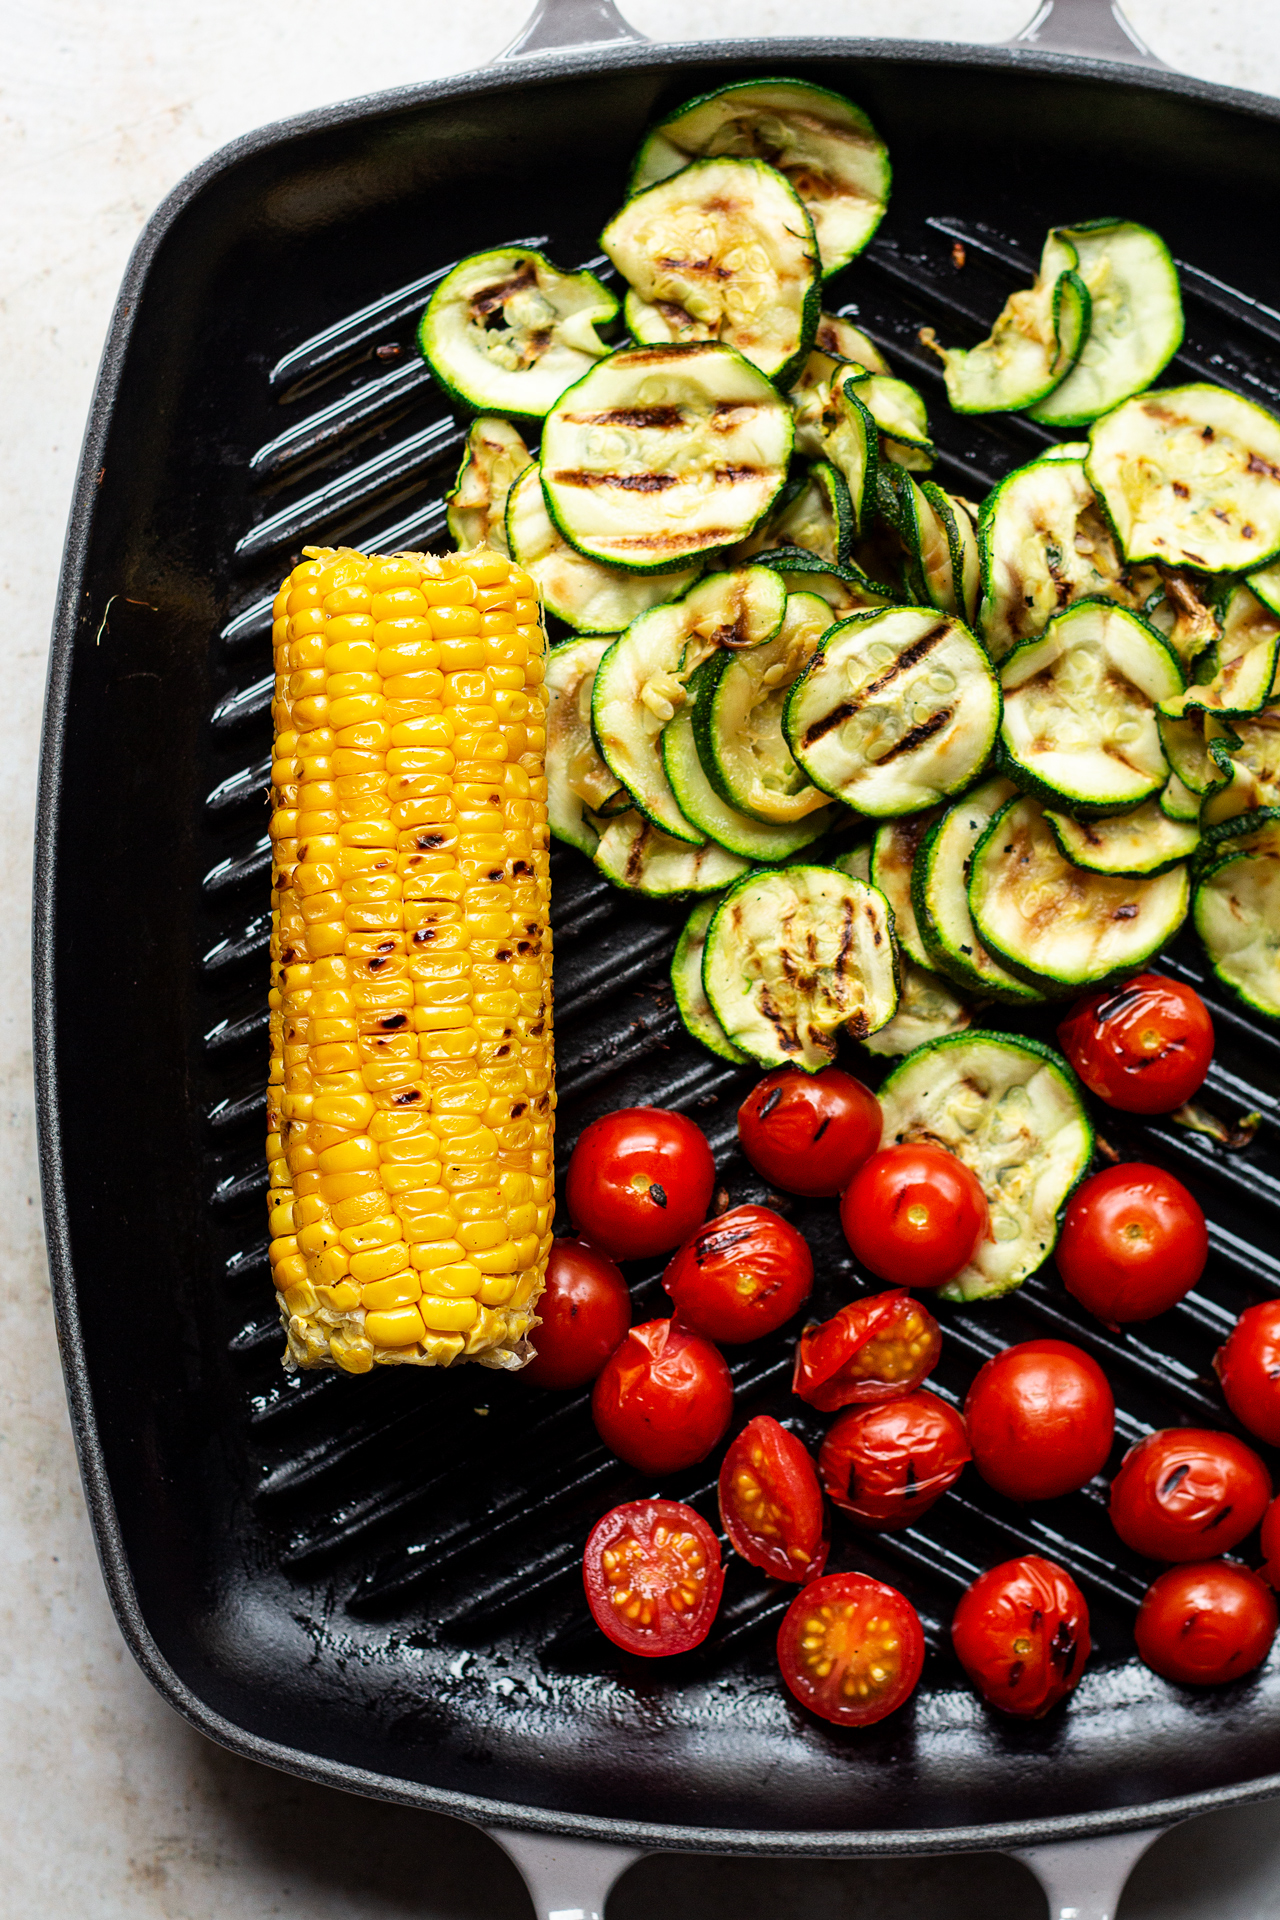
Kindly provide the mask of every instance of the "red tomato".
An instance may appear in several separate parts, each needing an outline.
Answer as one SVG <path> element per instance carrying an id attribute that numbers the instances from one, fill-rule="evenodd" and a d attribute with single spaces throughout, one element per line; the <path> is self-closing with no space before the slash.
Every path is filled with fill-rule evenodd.
<path id="1" fill-rule="evenodd" d="M 962 1417 L 953 1408 L 928 1391 L 918 1391 L 883 1404 L 847 1410 L 835 1422 L 824 1439 L 819 1456 L 819 1472 L 830 1499 L 866 1527 L 889 1529 L 914 1524 L 956 1480 L 971 1455 Z"/>
<path id="2" fill-rule="evenodd" d="M 735 1551 L 753 1565 L 778 1578 L 803 1583 L 821 1573 L 828 1551 L 822 1495 L 812 1460 L 800 1441 L 768 1415 L 753 1418 L 728 1448 L 719 1477 L 719 1506 L 723 1526 Z"/>
<path id="3" fill-rule="evenodd" d="M 763 1077 L 739 1109 L 738 1122 L 742 1150 L 754 1168 L 776 1187 L 805 1196 L 833 1197 L 841 1192 L 858 1167 L 877 1147 L 882 1133 L 879 1101 L 859 1080 L 831 1066 L 811 1075 L 794 1068 L 782 1068 Z"/>
<path id="4" fill-rule="evenodd" d="M 1010 1498 L 1024 1502 L 1052 1499 L 1082 1487 L 1102 1468 L 1110 1451 L 1114 1432 L 1114 1401 L 1110 1387 L 1099 1365 L 1075 1345 L 1052 1339 L 1038 1339 L 1010 1347 L 982 1366 L 970 1389 L 963 1408 L 975 1463 L 986 1482 Z"/>
<path id="5" fill-rule="evenodd" d="M 1271 1502 L 1262 1521 L 1261 1532 L 1261 1547 L 1265 1564 L 1263 1570 L 1264 1575 L 1274 1587 L 1280 1586 L 1280 1498 Z"/>
<path id="6" fill-rule="evenodd" d="M 663 1498 L 626 1503 L 604 1516 L 591 1532 L 584 1551 L 583 1578 L 589 1607 L 598 1626 L 617 1645 L 630 1653 L 653 1657 L 686 1652 L 706 1639 L 718 1608 L 724 1580 L 719 1543 L 711 1527 L 689 1506 Z"/>
<path id="7" fill-rule="evenodd" d="M 1254 1435 L 1271 1445 L 1280 1445 L 1280 1301 L 1265 1301 L 1243 1312 L 1213 1362 L 1226 1400 L 1232 1412 Z"/>
<path id="8" fill-rule="evenodd" d="M 628 1329 L 631 1318 L 631 1301 L 625 1280 L 614 1263 L 585 1242 L 562 1238 L 553 1242 L 547 1265 L 545 1289 L 536 1306 L 541 1323 L 533 1333 L 536 1355 L 523 1369 L 523 1377 L 534 1385 L 556 1389 L 578 1387 L 595 1378 Z"/>
<path id="9" fill-rule="evenodd" d="M 805 1328 L 797 1345 L 792 1391 L 821 1411 L 830 1412 L 854 1403 L 865 1403 L 901 1397 L 919 1385 L 936 1366 L 941 1350 L 941 1332 L 934 1317 L 902 1288 L 852 1301 L 826 1322 Z"/>
<path id="10" fill-rule="evenodd" d="M 1123 1111 L 1145 1114 L 1168 1112 L 1189 1100 L 1204 1082 L 1214 1047 L 1214 1027 L 1204 1003 L 1192 989 L 1168 977 L 1145 972 L 1120 985 L 1102 988 L 1075 1003 L 1057 1031 L 1063 1050 L 1086 1086 L 1100 1098 Z"/>
<path id="11" fill-rule="evenodd" d="M 1091 1312 L 1110 1324 L 1141 1321 L 1163 1312 L 1180 1300 L 1202 1275 L 1209 1251 L 1204 1213 L 1180 1181 L 1156 1166 L 1123 1163 L 1094 1175 L 1077 1189 L 1067 1208 L 1055 1258 L 1067 1290 Z"/>
<path id="12" fill-rule="evenodd" d="M 1138 1652 L 1145 1663 L 1164 1678 L 1183 1684 L 1217 1684 L 1235 1679 L 1259 1666 L 1269 1651 L 1277 1629 L 1277 1599 L 1259 1575 L 1241 1565 L 1220 1559 L 1170 1567 L 1155 1580 L 1141 1603 L 1135 1625 Z"/>
<path id="13" fill-rule="evenodd" d="M 778 1635 L 778 1657 L 785 1684 L 802 1704 L 833 1724 L 866 1727 L 886 1716 L 906 1701 L 919 1680 L 924 1658 L 924 1638 L 917 1612 L 897 1590 L 859 1573 L 829 1574 L 808 1584 L 788 1609 Z"/>
<path id="14" fill-rule="evenodd" d="M 796 1312 L 812 1291 L 813 1263 L 808 1244 L 800 1233 L 775 1212 L 763 1207 L 746 1205 L 731 1210 L 701 1226 L 676 1254 L 664 1273 L 663 1284 L 675 1304 L 680 1321 L 714 1340 L 730 1344 L 749 1341 L 774 1331 Z"/>
<path id="15" fill-rule="evenodd" d="M 1157 1560 L 1189 1562 L 1231 1550 L 1259 1523 L 1271 1497 L 1271 1478 L 1261 1459 L 1245 1443 L 1224 1432 L 1194 1429 L 1171 1429 L 1150 1433 L 1128 1450 L 1111 1487 L 1110 1515 L 1117 1534 L 1133 1550 Z"/>
<path id="16" fill-rule="evenodd" d="M 642 1471 L 657 1475 L 675 1472 L 702 1460 L 722 1436 L 731 1417 L 733 1390 L 728 1367 L 716 1348 L 703 1338 L 680 1327 L 674 1320 L 660 1319 L 632 1327 L 605 1364 L 592 1393 L 592 1413 L 602 1440 L 621 1458 Z"/>
<path id="17" fill-rule="evenodd" d="M 573 1222 L 593 1242 L 614 1258 L 644 1258 L 671 1251 L 704 1219 L 714 1188 L 714 1162 L 704 1134 L 682 1114 L 649 1107 L 626 1108 L 591 1123 L 580 1137 L 569 1161 L 565 1198 Z"/>
<path id="18" fill-rule="evenodd" d="M 1091 1649 L 1088 1607 L 1076 1583 L 1056 1564 L 1030 1554 L 1002 1564 L 979 1576 L 960 1599 L 952 1624 L 953 1646 L 971 1682 L 989 1703 L 1013 1715 L 1038 1719 L 1075 1688 Z"/>
<path id="19" fill-rule="evenodd" d="M 840 1215 L 845 1237 L 858 1260 L 879 1277 L 910 1288 L 943 1286 L 967 1265 L 988 1228 L 988 1208 L 982 1188 L 974 1173 L 951 1153 L 925 1142 L 911 1142 L 878 1151 L 858 1170 L 841 1199 Z"/>

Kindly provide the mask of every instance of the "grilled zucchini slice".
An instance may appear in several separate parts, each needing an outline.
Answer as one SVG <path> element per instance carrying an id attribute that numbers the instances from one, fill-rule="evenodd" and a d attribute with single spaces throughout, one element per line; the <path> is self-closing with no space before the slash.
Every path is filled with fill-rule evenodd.
<path id="1" fill-rule="evenodd" d="M 930 968 L 931 957 L 917 923 L 912 895 L 913 872 L 921 846 L 927 834 L 946 809 L 935 808 L 900 819 L 886 822 L 877 829 L 871 848 L 870 880 L 886 896 L 894 915 L 895 936 L 902 952 L 920 968 Z"/>
<path id="2" fill-rule="evenodd" d="M 842 1027 L 862 1039 L 891 1020 L 899 997 L 891 910 L 879 891 L 832 868 L 798 865 L 748 875 L 729 890 L 712 919 L 704 952 L 703 977 L 708 999 L 730 1042 L 765 1066 L 796 1065 L 811 1073 L 831 1063 L 836 1053 L 836 1035 Z"/>
<path id="3" fill-rule="evenodd" d="M 807 780 L 788 748 L 781 723 L 788 693 L 809 662 L 834 618 L 826 602 L 815 593 L 789 593 L 783 622 L 773 640 L 747 652 L 718 652 L 699 671 L 697 696 L 692 712 L 695 742 L 707 778 L 724 803 L 767 826 L 791 827 L 826 809 L 829 798 Z"/>
<path id="4" fill-rule="evenodd" d="M 694 559 L 743 539 L 764 516 L 785 481 L 793 434 L 790 412 L 772 384 L 743 357 L 724 345 L 711 344 L 623 349 L 603 361 L 559 399 L 547 418 L 541 445 L 542 481 L 551 518 L 570 544 L 590 558 L 642 572 L 680 571 Z"/>
<path id="5" fill-rule="evenodd" d="M 1013 1290 L 1039 1268 L 1055 1247 L 1060 1210 L 1093 1158 L 1093 1133 L 1077 1080 L 1060 1055 L 1033 1040 L 974 1029 L 931 1042 L 903 1060 L 880 1087 L 884 1144 L 925 1140 L 954 1152 L 978 1177 L 987 1199 L 991 1227 L 970 1264 L 941 1293 L 954 1301 L 994 1298 Z"/>
<path id="6" fill-rule="evenodd" d="M 844 314 L 821 312 L 809 361 L 806 365 L 806 375 L 812 368 L 815 357 L 821 357 L 826 363 L 825 377 L 829 379 L 838 363 L 855 364 L 873 373 L 890 375 L 891 369 L 881 350 L 869 336 Z M 816 376 L 822 377 L 822 369 L 814 369 Z"/>
<path id="7" fill-rule="evenodd" d="M 1166 244 L 1154 231 L 1130 221 L 1098 220 L 1056 230 L 1078 256 L 1076 270 L 1089 293 L 1089 327 L 1073 367 L 1047 397 L 1029 409 L 1033 418 L 1053 427 L 1082 426 L 1151 384 L 1181 345 L 1184 327 L 1177 270 Z"/>
<path id="8" fill-rule="evenodd" d="M 597 868 L 620 889 L 653 897 L 667 897 L 718 892 L 747 872 L 747 863 L 710 842 L 696 847 L 667 835 L 634 810 L 619 815 L 604 827 L 594 858 Z"/>
<path id="9" fill-rule="evenodd" d="M 875 496 L 876 474 L 879 461 L 879 439 L 875 421 L 849 380 L 836 384 L 822 415 L 821 441 L 824 458 L 828 459 L 844 480 L 848 495 L 855 533 L 864 526 Z"/>
<path id="10" fill-rule="evenodd" d="M 735 1064 L 747 1064 L 749 1057 L 729 1041 L 706 996 L 702 976 L 702 965 L 708 927 L 718 904 L 716 896 L 699 901 L 690 914 L 678 939 L 671 966 L 671 981 L 677 1008 L 686 1029 L 692 1037 L 718 1056 Z"/>
<path id="11" fill-rule="evenodd" d="M 516 428 L 504 420 L 485 415 L 473 421 L 467 432 L 466 449 L 453 489 L 445 496 L 448 533 L 459 551 L 482 545 L 504 553 L 509 552 L 505 527 L 505 514 L 511 488 L 520 474 L 535 460 Z"/>
<path id="12" fill-rule="evenodd" d="M 1222 610 L 1220 631 L 1213 647 L 1197 665 L 1197 680 L 1178 697 L 1163 703 L 1161 710 L 1173 719 L 1198 709 L 1231 717 L 1259 712 L 1270 697 L 1280 664 L 1280 618 L 1242 583 L 1230 590 Z"/>
<path id="13" fill-rule="evenodd" d="M 1089 294 L 1075 270 L 1076 249 L 1054 230 L 1046 238 L 1036 283 L 1011 295 L 986 340 L 969 350 L 939 348 L 930 328 L 922 330 L 921 337 L 942 358 L 948 397 L 954 411 L 968 414 L 1027 409 L 1049 394 L 1063 379 L 1073 365 L 1089 328 Z"/>
<path id="14" fill-rule="evenodd" d="M 733 559 L 739 564 L 759 553 L 783 547 L 797 547 L 830 566 L 841 566 L 848 560 L 856 525 L 845 478 L 827 461 L 814 461 L 801 481 L 791 483 L 779 498 L 779 503 L 762 525 L 733 551 Z"/>
<path id="15" fill-rule="evenodd" d="M 1262 603 L 1276 613 L 1280 613 L 1280 561 L 1249 575 L 1246 583 Z"/>
<path id="16" fill-rule="evenodd" d="M 1250 716 L 1233 719 L 1231 724 L 1235 742 L 1229 754 L 1223 753 L 1223 764 L 1230 769 L 1241 812 L 1280 806 L 1280 706 L 1272 705 Z"/>
<path id="17" fill-rule="evenodd" d="M 620 794 L 626 809 L 631 801 L 599 754 L 591 728 L 591 700 L 596 670 L 613 637 L 607 635 L 569 641 L 548 651 L 545 678 L 549 699 L 546 724 L 547 743 L 548 823 L 554 836 L 592 857 L 601 837 L 596 817 L 613 809 Z"/>
<path id="18" fill-rule="evenodd" d="M 1242 854 L 1265 853 L 1272 857 L 1280 857 L 1280 807 L 1264 807 L 1247 811 L 1207 828 L 1196 864 L 1198 874 L 1202 875 L 1222 858 Z"/>
<path id="19" fill-rule="evenodd" d="M 854 612 L 878 609 L 894 603 L 896 597 L 878 583 L 872 581 L 854 564 L 834 565 L 803 549 L 783 548 L 751 555 L 752 564 L 766 566 L 780 574 L 789 593 L 810 592 L 824 599 L 835 618 L 843 618 Z"/>
<path id="20" fill-rule="evenodd" d="M 908 958 L 900 937 L 901 923 L 898 902 L 902 902 L 914 928 L 914 915 L 908 899 L 904 902 L 900 891 L 890 900 L 900 952 L 900 998 L 893 1019 L 862 1041 L 868 1052 L 878 1056 L 898 1057 L 943 1034 L 960 1031 L 971 1023 L 972 1013 L 945 978 Z M 864 843 L 839 856 L 832 863 L 838 870 L 864 882 L 872 880 L 873 847 Z"/>
<path id="21" fill-rule="evenodd" d="M 522 472 L 507 496 L 506 517 L 507 546 L 512 558 L 536 581 L 545 610 L 578 631 L 615 635 L 648 608 L 682 596 L 698 577 L 698 565 L 678 573 L 644 574 L 613 567 L 580 554 L 563 539 L 547 511 L 539 470 L 535 463 Z"/>
<path id="22" fill-rule="evenodd" d="M 1171 816 L 1164 809 L 1162 797 L 1152 799 L 1130 812 L 1092 820 L 1080 820 L 1052 808 L 1044 814 L 1060 851 L 1073 865 L 1095 873 L 1126 876 L 1155 876 L 1193 857 L 1200 842 L 1199 803 L 1190 795 L 1195 810 L 1191 818 Z"/>
<path id="23" fill-rule="evenodd" d="M 875 421 L 884 455 L 902 467 L 926 472 L 934 463 L 936 449 L 929 435 L 925 401 L 915 388 L 903 380 L 872 373 L 855 367 L 832 381 L 833 392 L 849 388 Z"/>
<path id="24" fill-rule="evenodd" d="M 1280 825 L 1273 819 L 1264 833 L 1249 835 L 1204 871 L 1195 890 L 1194 922 L 1216 977 L 1249 1008 L 1272 1019 L 1280 1019 Z"/>
<path id="25" fill-rule="evenodd" d="M 1226 756 L 1238 745 L 1238 736 L 1210 714 L 1193 709 L 1179 719 L 1172 719 L 1162 713 L 1157 717 L 1161 742 L 1173 774 L 1190 792 L 1202 799 L 1221 790 L 1232 778 Z"/>
<path id="26" fill-rule="evenodd" d="M 1157 569 L 1161 582 L 1160 598 L 1152 595 L 1143 607 L 1144 617 L 1166 637 L 1185 666 L 1199 677 L 1200 667 L 1210 649 L 1217 647 L 1220 637 L 1220 613 L 1223 602 L 1219 585 L 1176 570 Z M 1134 577 L 1140 579 L 1147 575 L 1148 568 L 1134 568 Z"/>
<path id="27" fill-rule="evenodd" d="M 830 276 L 864 248 L 885 213 L 891 177 L 888 153 L 865 114 L 844 95 L 793 78 L 740 81 L 684 103 L 649 132 L 638 154 L 629 187 L 632 194 L 687 167 L 690 162 L 703 155 L 757 156 L 791 181 L 806 205 L 817 237 L 823 275 Z"/>
<path id="28" fill-rule="evenodd" d="M 515 247 L 476 254 L 461 261 L 434 289 L 417 332 L 420 349 L 442 387 L 465 407 L 537 420 L 543 418 L 561 394 L 609 351 L 595 330 L 617 318 L 618 301 L 591 272 L 562 273 L 535 250 Z"/>
<path id="29" fill-rule="evenodd" d="M 1016 1005 L 1033 1005 L 1045 998 L 1039 988 L 1007 970 L 985 947 L 975 931 L 969 907 L 968 886 L 973 852 L 993 817 L 1016 793 L 1011 782 L 998 775 L 979 784 L 938 818 L 926 832 L 912 867 L 912 905 L 919 937 L 930 966 L 979 996 Z"/>
<path id="30" fill-rule="evenodd" d="M 1201 822 L 1202 798 L 1189 788 L 1176 773 L 1171 772 L 1157 804 L 1168 821 L 1193 823 L 1199 828 Z"/>

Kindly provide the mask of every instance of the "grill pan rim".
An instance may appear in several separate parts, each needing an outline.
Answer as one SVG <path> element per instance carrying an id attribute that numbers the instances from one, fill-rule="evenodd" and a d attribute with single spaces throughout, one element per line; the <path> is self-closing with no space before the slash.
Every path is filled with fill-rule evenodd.
<path id="1" fill-rule="evenodd" d="M 905 1855 L 1016 1848 L 1127 1832 L 1280 1795 L 1280 1774 L 1156 1801 L 1062 1816 L 922 1829 L 832 1831 L 735 1829 L 579 1815 L 451 1791 L 320 1758 L 250 1732 L 212 1709 L 164 1657 L 140 1607 L 113 1497 L 90 1382 L 70 1242 L 57 1081 L 55 870 L 71 663 L 77 634 L 91 626 L 83 586 L 93 530 L 102 457 L 138 311 L 153 263 L 176 222 L 213 184 L 253 157 L 315 135 L 454 100 L 636 69 L 678 70 L 700 64 L 761 64 L 822 57 L 1105 82 L 1133 93 L 1162 93 L 1261 120 L 1280 121 L 1280 100 L 1163 70 L 1031 48 L 956 43 L 807 37 L 706 42 L 628 43 L 512 60 L 485 69 L 344 101 L 266 125 L 220 148 L 180 181 L 151 217 L 132 251 L 104 345 L 72 497 L 51 640 L 39 768 L 33 872 L 33 1065 L 43 1212 L 55 1319 L 71 1423 L 94 1541 L 112 1609 L 129 1650 L 160 1696 L 197 1730 L 234 1753 L 318 1784 L 493 1826 L 652 1850 L 822 1858 Z"/>

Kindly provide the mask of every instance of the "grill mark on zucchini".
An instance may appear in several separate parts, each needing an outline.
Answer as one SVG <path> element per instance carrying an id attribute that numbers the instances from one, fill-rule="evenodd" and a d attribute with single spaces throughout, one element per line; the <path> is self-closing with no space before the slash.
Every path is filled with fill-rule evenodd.
<path id="1" fill-rule="evenodd" d="M 662 492 L 680 483 L 678 475 L 646 473 L 638 474 L 624 474 L 616 472 L 595 473 L 581 469 L 556 469 L 551 476 L 558 484 L 580 486 L 586 488 L 608 488 L 646 493 Z"/>
<path id="2" fill-rule="evenodd" d="M 905 734 L 875 763 L 879 766 L 885 766 L 902 754 L 913 750 L 924 743 L 936 733 L 948 725 L 953 717 L 955 708 L 950 707 L 939 710 Z"/>
<path id="3" fill-rule="evenodd" d="M 672 429 L 681 425 L 684 415 L 678 406 L 656 404 L 648 406 L 637 406 L 608 409 L 591 414 L 572 414 L 564 416 L 578 424 L 609 426 L 650 427 L 656 429 Z"/>
<path id="4" fill-rule="evenodd" d="M 909 646 L 888 666 L 885 672 L 805 731 L 802 742 L 807 747 L 817 742 L 856 714 L 865 704 L 904 672 L 914 668 L 935 647 L 948 631 L 948 623 L 942 622 Z M 932 715 L 930 721 L 921 724 L 927 731 L 918 728 L 898 742 L 877 764 L 884 764 L 905 748 L 910 740 L 914 745 L 931 736 L 943 722 Z M 950 720 L 953 709 L 947 709 L 946 720 Z"/>
<path id="5" fill-rule="evenodd" d="M 508 299 L 536 282 L 536 273 L 532 260 L 526 259 L 520 268 L 505 281 L 498 282 L 472 295 L 469 302 L 472 312 L 479 316 L 484 317 L 500 309 Z"/>

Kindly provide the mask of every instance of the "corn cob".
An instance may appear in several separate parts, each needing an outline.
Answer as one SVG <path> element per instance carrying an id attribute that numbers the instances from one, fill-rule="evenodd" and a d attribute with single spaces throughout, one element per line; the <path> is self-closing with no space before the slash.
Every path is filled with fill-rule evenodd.
<path id="1" fill-rule="evenodd" d="M 380 1362 L 448 1366 L 462 1358 L 509 1369 L 525 1363 L 551 1239 L 553 1075 L 542 626 L 533 582 L 505 559 L 485 550 L 443 557 L 308 548 L 274 602 L 273 872 L 268 1117 L 270 1260 L 287 1339 L 286 1368 L 334 1365 L 359 1373 Z"/>

